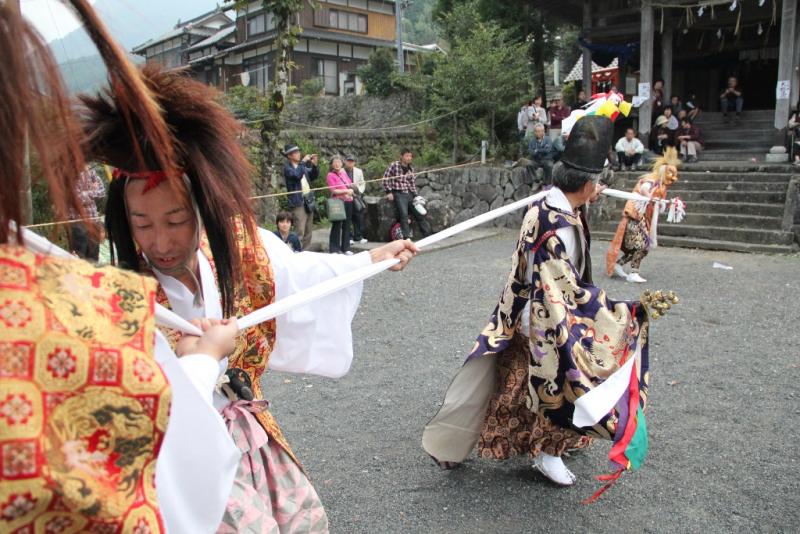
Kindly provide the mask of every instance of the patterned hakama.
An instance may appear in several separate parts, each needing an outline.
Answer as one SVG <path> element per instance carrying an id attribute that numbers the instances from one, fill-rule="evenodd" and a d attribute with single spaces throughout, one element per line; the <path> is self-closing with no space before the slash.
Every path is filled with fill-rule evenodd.
<path id="1" fill-rule="evenodd" d="M 528 338 L 518 333 L 507 349 L 496 356 L 497 380 L 495 390 L 490 400 L 484 423 L 478 443 L 478 451 L 481 458 L 504 460 L 517 455 L 530 454 L 533 458 L 542 452 L 554 456 L 561 456 L 566 450 L 583 448 L 591 444 L 592 439 L 573 430 L 559 427 L 540 414 L 532 412 L 527 405 L 528 383 L 528 368 L 531 355 Z"/>
<path id="2" fill-rule="evenodd" d="M 222 523 L 218 531 L 219 534 L 323 534 L 328 532 L 328 520 L 320 499 L 307 477 L 288 453 L 276 442 L 270 438 L 253 415 L 267 408 L 267 401 L 236 401 L 223 408 L 223 414 L 234 441 L 243 453 L 241 461 Z"/>

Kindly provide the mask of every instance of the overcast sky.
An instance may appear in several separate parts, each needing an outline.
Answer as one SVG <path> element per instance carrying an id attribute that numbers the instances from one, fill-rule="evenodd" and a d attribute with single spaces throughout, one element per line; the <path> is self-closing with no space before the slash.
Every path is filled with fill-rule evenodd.
<path id="1" fill-rule="evenodd" d="M 128 33 L 124 29 L 131 29 L 132 25 L 160 33 L 173 26 L 178 18 L 189 19 L 215 7 L 218 0 L 100 0 L 89 0 L 95 6 L 103 20 L 113 33 L 116 29 L 123 35 Z M 48 42 L 65 36 L 79 27 L 79 23 L 72 15 L 70 10 L 59 0 L 21 0 L 22 13 L 33 23 Z"/>
<path id="2" fill-rule="evenodd" d="M 61 1 L 55 0 L 21 0 L 22 13 L 32 22 L 48 42 L 66 35 L 79 27 L 79 23 L 73 16 L 69 8 L 65 7 Z M 96 0 L 89 0 L 93 5 Z"/>

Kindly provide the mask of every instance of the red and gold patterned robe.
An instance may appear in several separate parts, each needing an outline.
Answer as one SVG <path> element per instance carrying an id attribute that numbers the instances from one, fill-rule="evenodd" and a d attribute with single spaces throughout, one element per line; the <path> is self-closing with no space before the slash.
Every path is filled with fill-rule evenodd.
<path id="1" fill-rule="evenodd" d="M 169 417 L 171 393 L 167 379 L 153 357 L 155 283 L 138 275 L 110 267 L 96 268 L 85 262 L 40 256 L 18 247 L 3 244 L 0 248 L 0 532 L 92 532 L 99 533 L 142 532 L 159 533 L 164 531 L 156 500 L 154 480 L 156 461 Z"/>

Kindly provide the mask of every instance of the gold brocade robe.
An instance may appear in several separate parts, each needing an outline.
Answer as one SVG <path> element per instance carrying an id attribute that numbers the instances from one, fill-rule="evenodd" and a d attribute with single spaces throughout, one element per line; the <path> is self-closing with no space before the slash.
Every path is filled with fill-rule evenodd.
<path id="1" fill-rule="evenodd" d="M 240 317 L 273 303 L 275 299 L 275 288 L 273 270 L 269 259 L 261 243 L 253 244 L 247 237 L 241 226 L 237 225 L 237 241 L 242 260 L 242 279 L 234 285 L 235 298 L 234 315 Z M 250 377 L 255 400 L 263 399 L 260 381 L 268 366 L 269 358 L 274 346 L 276 337 L 276 321 L 273 319 L 247 329 L 244 334 L 239 336 L 234 354 L 229 358 L 228 367 L 243 369 Z M 269 436 L 285 450 L 300 467 L 300 464 L 282 433 L 274 417 L 268 410 L 254 414 Z M 204 234 L 200 241 L 200 249 L 209 261 L 216 283 L 216 269 L 207 238 Z M 169 300 L 160 285 L 157 290 L 157 302 L 169 308 Z M 172 346 L 178 337 L 176 332 L 168 332 L 168 338 Z"/>
<path id="2" fill-rule="evenodd" d="M 141 276 L 111 267 L 97 268 L 81 260 L 68 260 L 37 255 L 19 247 L 0 245 L 0 532 L 110 532 L 163 532 L 154 483 L 156 460 L 167 425 L 171 400 L 169 383 L 153 356 L 155 283 Z"/>

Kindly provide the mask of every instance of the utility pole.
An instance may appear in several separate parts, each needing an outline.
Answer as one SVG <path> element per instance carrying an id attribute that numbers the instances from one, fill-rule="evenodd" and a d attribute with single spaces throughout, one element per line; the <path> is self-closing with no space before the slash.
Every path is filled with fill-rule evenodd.
<path id="1" fill-rule="evenodd" d="M 30 167 L 30 146 L 27 129 L 24 134 L 25 138 L 25 146 L 23 172 L 20 191 L 20 200 L 22 220 L 19 222 L 24 225 L 33 223 L 33 212 Z M 9 0 L 9 5 L 16 13 L 21 15 L 20 0 Z"/>
<path id="2" fill-rule="evenodd" d="M 400 74 L 404 73 L 404 56 L 402 36 L 402 12 L 405 4 L 405 0 L 395 0 L 396 30 L 396 42 L 397 52 L 398 70 Z"/>

